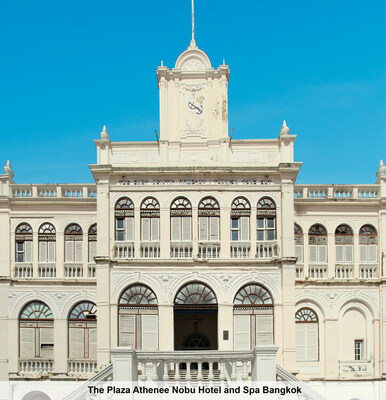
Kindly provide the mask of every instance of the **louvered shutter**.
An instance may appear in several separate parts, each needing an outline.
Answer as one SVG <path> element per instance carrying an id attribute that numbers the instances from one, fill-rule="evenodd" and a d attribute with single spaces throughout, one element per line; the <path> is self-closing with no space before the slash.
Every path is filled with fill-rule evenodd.
<path id="1" fill-rule="evenodd" d="M 199 240 L 206 241 L 208 240 L 208 217 L 199 217 Z"/>
<path id="2" fill-rule="evenodd" d="M 371 262 L 376 262 L 377 260 L 377 246 L 375 245 L 368 245 L 368 261 Z"/>
<path id="3" fill-rule="evenodd" d="M 89 261 L 90 263 L 94 263 L 95 262 L 94 258 L 96 255 L 97 242 L 95 241 L 89 241 Z"/>
<path id="4" fill-rule="evenodd" d="M 210 241 L 219 241 L 219 218 L 217 217 L 210 217 Z"/>
<path id="5" fill-rule="evenodd" d="M 306 359 L 306 331 L 305 333 L 307 323 L 296 323 L 296 360 L 299 361 L 305 361 Z"/>
<path id="6" fill-rule="evenodd" d="M 312 262 L 317 262 L 317 246 L 315 245 L 310 245 L 309 248 L 309 261 Z"/>
<path id="7" fill-rule="evenodd" d="M 84 346 L 85 340 L 85 331 L 83 328 L 79 327 L 70 327 L 69 330 L 69 357 L 75 359 L 84 358 L 85 350 Z"/>
<path id="8" fill-rule="evenodd" d="M 74 242 L 71 240 L 67 240 L 65 243 L 65 261 L 68 262 L 74 262 Z"/>
<path id="9" fill-rule="evenodd" d="M 191 241 L 191 217 L 182 217 L 182 240 L 185 241 Z"/>
<path id="10" fill-rule="evenodd" d="M 367 245 L 361 245 L 359 246 L 360 254 L 360 262 L 367 262 Z"/>
<path id="11" fill-rule="evenodd" d="M 134 223 L 134 218 L 132 217 L 128 217 L 125 219 L 126 223 L 126 240 L 129 241 L 134 241 L 134 228 L 135 230 Z"/>
<path id="12" fill-rule="evenodd" d="M 23 358 L 35 358 L 36 354 L 35 353 L 35 328 L 20 328 L 20 357 Z"/>
<path id="13" fill-rule="evenodd" d="M 56 242 L 54 241 L 49 241 L 48 244 L 48 261 L 51 262 L 55 262 L 55 258 L 56 251 L 55 253 L 56 246 Z"/>
<path id="14" fill-rule="evenodd" d="M 53 348 L 54 340 L 54 329 L 55 328 L 52 327 L 48 328 L 40 328 L 40 356 L 43 358 L 53 358 L 54 354 L 54 346 Z M 48 347 L 47 347 L 43 345 L 52 345 Z"/>
<path id="15" fill-rule="evenodd" d="M 141 229 L 142 235 L 142 241 L 150 241 L 150 218 L 143 218 L 141 219 L 142 227 L 142 231 Z"/>
<path id="16" fill-rule="evenodd" d="M 345 261 L 348 262 L 353 262 L 353 246 L 351 245 L 346 245 L 345 248 Z"/>
<path id="17" fill-rule="evenodd" d="M 158 315 L 142 315 L 142 350 L 154 350 L 158 349 Z"/>
<path id="18" fill-rule="evenodd" d="M 159 241 L 159 218 L 151 218 L 151 240 L 154 241 Z"/>
<path id="19" fill-rule="evenodd" d="M 234 315 L 234 350 L 248 350 L 251 348 L 250 337 L 250 315 Z"/>
<path id="20" fill-rule="evenodd" d="M 327 246 L 325 245 L 319 245 L 318 248 L 318 262 L 321 263 L 326 263 L 327 261 Z"/>
<path id="21" fill-rule="evenodd" d="M 305 325 L 306 337 L 305 344 L 306 342 L 306 357 L 307 361 L 317 361 L 318 359 L 318 324 L 316 323 L 305 323 L 301 325 Z"/>
<path id="22" fill-rule="evenodd" d="M 47 244 L 49 244 L 45 241 L 39 241 L 39 261 L 42 262 L 47 262 Z"/>
<path id="23" fill-rule="evenodd" d="M 76 241 L 75 244 L 75 262 L 82 262 L 82 241 Z"/>
<path id="24" fill-rule="evenodd" d="M 240 227 L 241 237 L 241 241 L 249 241 L 249 217 L 247 216 L 242 216 L 244 217 L 240 217 Z"/>
<path id="25" fill-rule="evenodd" d="M 96 327 L 94 328 L 90 328 L 89 331 L 89 358 L 92 360 L 96 360 L 97 358 L 97 329 Z"/>
<path id="26" fill-rule="evenodd" d="M 342 245 L 337 245 L 335 246 L 336 250 L 336 262 L 343 262 L 344 260 L 343 254 L 343 250 L 344 250 Z"/>
<path id="27" fill-rule="evenodd" d="M 295 248 L 295 256 L 298 258 L 297 263 L 303 263 L 303 246 L 301 245 L 296 245 Z"/>
<path id="28" fill-rule="evenodd" d="M 273 343 L 273 316 L 271 315 L 257 315 L 257 344 L 260 345 L 268 345 Z"/>
<path id="29" fill-rule="evenodd" d="M 172 241 L 177 241 L 181 240 L 180 227 L 180 217 L 171 217 L 171 237 Z"/>
<path id="30" fill-rule="evenodd" d="M 135 346 L 135 316 L 133 315 L 120 315 L 119 322 L 120 331 L 119 332 L 119 345 L 122 346 L 131 346 L 134 350 Z"/>
<path id="31" fill-rule="evenodd" d="M 25 257 L 24 262 L 32 262 L 32 241 L 25 241 L 24 243 Z"/>

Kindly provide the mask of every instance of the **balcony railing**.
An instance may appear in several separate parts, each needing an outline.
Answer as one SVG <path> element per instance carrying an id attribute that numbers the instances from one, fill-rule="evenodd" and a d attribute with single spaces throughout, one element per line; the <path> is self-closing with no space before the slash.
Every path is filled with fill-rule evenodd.
<path id="1" fill-rule="evenodd" d="M 295 199 L 332 200 L 373 200 L 379 198 L 379 185 L 373 184 L 375 185 L 295 185 L 294 194 Z"/>
<path id="2" fill-rule="evenodd" d="M 95 264 L 89 264 L 88 267 L 88 277 L 91 278 L 95 278 L 96 276 L 96 268 Z"/>
<path id="3" fill-rule="evenodd" d="M 68 361 L 68 373 L 71 375 L 91 375 L 97 368 L 97 361 L 91 360 L 80 360 L 74 359 Z"/>
<path id="4" fill-rule="evenodd" d="M 309 278 L 312 279 L 326 279 L 327 277 L 327 265 L 310 265 L 309 268 Z"/>
<path id="5" fill-rule="evenodd" d="M 218 242 L 202 242 L 198 244 L 198 258 L 203 259 L 216 259 L 220 258 L 220 254 L 221 244 Z"/>
<path id="6" fill-rule="evenodd" d="M 373 279 L 378 277 L 378 273 L 377 264 L 371 264 L 369 265 L 360 265 L 359 270 L 359 278 L 362 279 Z"/>
<path id="7" fill-rule="evenodd" d="M 38 277 L 41 278 L 55 278 L 56 276 L 56 264 L 54 263 L 39 263 L 38 268 Z"/>
<path id="8" fill-rule="evenodd" d="M 114 257 L 117 259 L 133 259 L 134 257 L 134 243 L 132 242 L 115 242 L 114 249 Z"/>
<path id="9" fill-rule="evenodd" d="M 65 184 L 55 185 L 51 184 L 45 185 L 35 185 L 31 184 L 27 185 L 21 184 L 11 184 L 11 196 L 14 198 L 85 198 L 96 198 L 97 196 L 96 185 L 88 184 L 90 185 L 78 184 Z"/>
<path id="10" fill-rule="evenodd" d="M 338 279 L 349 279 L 353 278 L 354 265 L 336 265 L 335 268 L 335 278 Z"/>
<path id="11" fill-rule="evenodd" d="M 158 242 L 141 242 L 140 247 L 140 254 L 141 258 L 149 258 L 151 259 L 156 258 L 160 258 L 160 243 Z"/>
<path id="12" fill-rule="evenodd" d="M 304 277 L 304 266 L 301 264 L 296 264 L 296 279 L 303 279 Z"/>
<path id="13" fill-rule="evenodd" d="M 173 258 L 192 258 L 193 254 L 193 246 L 192 242 L 171 242 L 170 245 L 170 257 Z"/>
<path id="14" fill-rule="evenodd" d="M 244 242 L 232 241 L 230 247 L 230 257 L 233 258 L 241 259 L 250 258 L 250 254 L 251 244 L 250 242 Z"/>
<path id="15" fill-rule="evenodd" d="M 32 278 L 33 276 L 33 268 L 32 263 L 18 263 L 16 264 L 15 265 L 15 278 L 23 279 L 24 278 Z"/>
<path id="16" fill-rule="evenodd" d="M 54 361 L 51 359 L 20 359 L 19 362 L 19 369 L 20 373 L 37 374 L 44 374 L 49 373 L 54 371 Z"/>
<path id="17" fill-rule="evenodd" d="M 276 241 L 268 241 L 264 242 L 257 242 L 256 247 L 256 258 L 261 259 L 268 259 L 279 256 L 278 255 L 278 246 Z"/>
<path id="18" fill-rule="evenodd" d="M 83 277 L 83 264 L 79 264 L 67 263 L 63 265 L 65 266 L 64 267 L 65 277 L 68 278 L 79 278 Z"/>

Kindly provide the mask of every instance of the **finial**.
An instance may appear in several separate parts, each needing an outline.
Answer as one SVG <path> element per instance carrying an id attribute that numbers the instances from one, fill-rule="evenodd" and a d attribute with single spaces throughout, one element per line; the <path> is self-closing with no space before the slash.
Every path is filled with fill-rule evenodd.
<path id="1" fill-rule="evenodd" d="M 192 18 L 192 37 L 190 45 L 190 47 L 197 47 L 195 41 L 195 30 L 194 13 L 194 0 L 191 0 Z"/>
<path id="2" fill-rule="evenodd" d="M 4 165 L 4 170 L 5 174 L 9 176 L 10 178 L 11 179 L 12 179 L 14 175 L 11 167 L 11 164 L 9 160 L 7 160 L 5 167 Z"/>
<path id="3" fill-rule="evenodd" d="M 225 67 L 225 59 L 223 59 L 223 64 Z"/>
<path id="4" fill-rule="evenodd" d="M 105 126 L 104 124 L 103 129 L 101 133 L 101 139 L 104 140 L 110 140 L 106 127 L 106 124 Z"/>
<path id="5" fill-rule="evenodd" d="M 379 167 L 384 166 L 383 160 L 381 158 L 379 165 Z"/>
<path id="6" fill-rule="evenodd" d="M 288 135 L 289 133 L 289 128 L 288 128 L 285 120 L 284 119 L 280 132 L 280 136 Z"/>
<path id="7" fill-rule="evenodd" d="M 386 173 L 386 168 L 383 163 L 382 158 L 379 163 L 378 171 L 377 171 L 376 175 L 379 180 L 383 175 L 385 175 Z"/>
<path id="8" fill-rule="evenodd" d="M 163 60 L 161 60 L 161 68 L 163 65 Z"/>

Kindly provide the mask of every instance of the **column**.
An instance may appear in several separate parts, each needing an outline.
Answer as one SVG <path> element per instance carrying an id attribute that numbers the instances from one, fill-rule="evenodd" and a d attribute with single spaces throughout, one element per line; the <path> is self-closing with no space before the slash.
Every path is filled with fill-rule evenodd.
<path id="1" fill-rule="evenodd" d="M 170 258 L 170 213 L 169 208 L 161 208 L 160 211 L 160 258 L 162 259 L 166 259 Z"/>
<path id="2" fill-rule="evenodd" d="M 173 304 L 159 304 L 159 351 L 170 351 L 174 350 L 174 309 Z"/>
<path id="3" fill-rule="evenodd" d="M 68 324 L 67 319 L 61 319 L 55 318 L 54 323 L 54 369 L 55 373 L 65 374 L 68 370 L 67 362 L 68 350 L 68 345 L 64 345 L 69 343 L 68 338 Z"/>
<path id="4" fill-rule="evenodd" d="M 218 307 L 218 350 L 226 351 L 233 350 L 234 340 L 233 341 L 234 336 L 233 327 L 233 304 L 219 304 Z M 228 331 L 228 340 L 224 339 L 224 331 Z"/>
<path id="5" fill-rule="evenodd" d="M 325 321 L 325 334 L 324 338 L 325 342 L 323 346 L 325 350 L 325 371 L 324 375 L 326 379 L 331 378 L 336 379 L 339 375 L 339 350 L 340 352 L 339 343 L 340 339 L 339 330 L 339 323 L 338 319 L 326 318 Z"/>
<path id="6" fill-rule="evenodd" d="M 221 242 L 220 257 L 222 259 L 229 259 L 230 257 L 230 207 L 225 207 L 220 205 L 220 244 Z"/>
<path id="7" fill-rule="evenodd" d="M 0 285 L 0 343 L 4 344 L 0 348 L 0 380 L 4 381 L 8 380 L 8 373 L 9 363 L 8 365 L 9 356 L 8 352 L 13 349 L 7 346 L 8 340 L 8 331 L 9 333 L 8 324 L 8 294 L 10 287 L 9 281 L 4 281 Z M 18 334 L 12 337 L 14 341 L 17 341 Z M 12 334 L 12 330 L 10 333 Z"/>

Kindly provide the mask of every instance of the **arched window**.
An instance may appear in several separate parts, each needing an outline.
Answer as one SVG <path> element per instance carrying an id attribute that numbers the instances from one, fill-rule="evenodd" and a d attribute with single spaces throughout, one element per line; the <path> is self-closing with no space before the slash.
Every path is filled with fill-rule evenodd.
<path id="1" fill-rule="evenodd" d="M 159 203 L 154 197 L 149 197 L 142 201 L 141 208 L 141 240 L 146 242 L 153 241 L 159 241 L 159 227 L 160 211 L 160 207 Z"/>
<path id="2" fill-rule="evenodd" d="M 132 346 L 132 348 L 146 350 L 154 350 L 158 349 L 158 302 L 155 293 L 147 286 L 138 283 L 130 286 L 124 290 L 119 300 L 119 346 Z"/>
<path id="3" fill-rule="evenodd" d="M 65 262 L 82 262 L 82 247 L 83 235 L 82 228 L 77 224 L 69 224 L 65 230 Z"/>
<path id="4" fill-rule="evenodd" d="M 276 239 L 276 205 L 273 200 L 268 197 L 264 197 L 259 200 L 257 207 L 257 241 L 272 241 Z"/>
<path id="5" fill-rule="evenodd" d="M 273 316 L 274 306 L 272 297 L 268 290 L 259 284 L 252 283 L 242 287 L 236 294 L 234 300 L 234 350 L 247 350 L 252 349 L 257 345 L 273 344 Z"/>
<path id="6" fill-rule="evenodd" d="M 319 224 L 315 224 L 310 228 L 309 233 L 309 262 L 314 263 L 327 263 L 327 231 L 323 226 Z"/>
<path id="7" fill-rule="evenodd" d="M 191 224 L 192 214 L 192 207 L 190 201 L 183 197 L 179 197 L 173 201 L 170 208 L 171 237 L 171 241 L 175 242 L 178 241 L 191 241 L 192 236 L 191 232 L 192 228 Z"/>
<path id="8" fill-rule="evenodd" d="M 199 230 L 199 241 L 213 241 L 218 242 L 220 239 L 220 229 L 219 231 L 220 223 L 220 207 L 218 201 L 212 197 L 204 197 L 199 204 L 198 208 Z"/>
<path id="9" fill-rule="evenodd" d="M 89 301 L 84 301 L 75 305 L 70 312 L 68 319 L 69 345 L 68 356 L 71 360 L 81 360 L 86 359 L 93 360 L 97 360 L 97 309 L 95 304 Z"/>
<path id="10" fill-rule="evenodd" d="M 20 359 L 32 359 L 36 358 L 53 359 L 54 343 L 54 324 L 52 311 L 45 303 L 38 301 L 33 301 L 26 305 L 20 313 L 19 322 L 19 339 Z"/>
<path id="11" fill-rule="evenodd" d="M 45 223 L 40 226 L 38 234 L 39 246 L 39 262 L 55 262 L 56 231 L 55 228 L 51 223 Z"/>
<path id="12" fill-rule="evenodd" d="M 32 229 L 30 225 L 26 223 L 22 223 L 17 226 L 15 233 L 16 255 L 16 262 L 32 262 L 32 242 L 33 238 L 32 233 Z"/>
<path id="13" fill-rule="evenodd" d="M 335 232 L 335 236 L 336 262 L 341 263 L 349 263 L 353 262 L 353 233 L 351 229 L 348 225 L 342 224 L 337 227 Z"/>
<path id="14" fill-rule="evenodd" d="M 360 252 L 360 262 L 377 263 L 378 242 L 377 233 L 376 229 L 372 226 L 367 224 L 360 228 L 359 234 Z"/>
<path id="15" fill-rule="evenodd" d="M 134 242 L 134 204 L 129 198 L 125 197 L 118 200 L 115 205 L 115 240 L 120 241 L 125 241 Z"/>
<path id="16" fill-rule="evenodd" d="M 302 265 L 303 261 L 303 252 L 304 244 L 303 231 L 301 227 L 297 224 L 295 222 L 294 226 L 294 230 L 295 248 L 295 255 L 297 258 L 297 263 Z"/>
<path id="17" fill-rule="evenodd" d="M 94 224 L 90 226 L 88 233 L 88 262 L 90 263 L 94 263 L 95 261 L 94 259 L 97 254 L 96 252 L 97 248 L 97 224 Z"/>
<path id="18" fill-rule="evenodd" d="M 182 287 L 177 294 L 174 301 L 175 305 L 203 306 L 208 305 L 216 305 L 217 303 L 216 296 L 210 288 L 204 284 L 199 282 L 191 282 Z"/>
<path id="19" fill-rule="evenodd" d="M 237 197 L 233 202 L 231 208 L 231 241 L 250 241 L 250 219 L 251 207 L 249 202 L 246 198 L 242 197 Z"/>
<path id="20" fill-rule="evenodd" d="M 316 313 L 311 308 L 300 308 L 295 315 L 296 329 L 296 357 L 297 361 L 318 361 L 319 357 L 319 339 L 318 318 Z"/>

